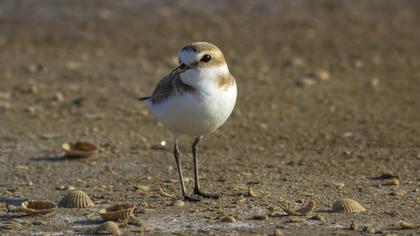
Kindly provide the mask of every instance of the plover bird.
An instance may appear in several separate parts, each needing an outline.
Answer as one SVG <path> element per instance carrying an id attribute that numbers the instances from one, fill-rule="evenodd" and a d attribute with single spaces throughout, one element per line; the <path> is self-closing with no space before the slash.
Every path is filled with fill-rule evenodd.
<path id="1" fill-rule="evenodd" d="M 228 119 L 235 105 L 237 95 L 237 91 L 235 79 L 230 73 L 223 54 L 219 48 L 212 44 L 207 42 L 196 42 L 187 45 L 178 51 L 179 66 L 162 79 L 160 81 L 155 88 L 151 96 L 147 97 L 138 98 L 138 100 L 143 101 L 150 106 L 153 114 L 157 117 L 159 121 L 173 133 L 174 141 L 174 147 L 173 151 L 177 167 L 180 182 L 181 192 L 183 199 L 189 201 L 200 201 L 194 195 L 209 198 L 218 199 L 218 195 L 201 192 L 198 171 L 198 159 L 197 155 L 198 145 L 202 139 L 203 135 L 207 134 L 216 130 Z M 192 148 L 194 171 L 194 183 L 193 195 L 187 195 L 183 178 L 179 150 L 177 140 L 181 135 L 186 135 L 194 137 L 192 144 Z"/>

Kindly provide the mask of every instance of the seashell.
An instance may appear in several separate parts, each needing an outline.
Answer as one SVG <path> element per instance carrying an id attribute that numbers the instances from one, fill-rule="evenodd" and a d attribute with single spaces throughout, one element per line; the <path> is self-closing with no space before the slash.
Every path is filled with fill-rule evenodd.
<path id="1" fill-rule="evenodd" d="M 288 208 L 284 206 L 281 206 L 281 207 L 288 215 L 295 216 L 303 216 L 307 215 L 311 213 L 315 207 L 315 205 L 314 201 L 309 201 L 306 206 L 303 207 L 295 211 Z"/>
<path id="2" fill-rule="evenodd" d="M 90 207 L 94 205 L 90 198 L 85 192 L 76 190 L 78 191 L 74 191 L 70 192 L 63 197 L 60 201 L 58 205 L 59 207 L 68 208 L 85 208 Z"/>
<path id="3" fill-rule="evenodd" d="M 80 142 L 72 143 L 64 143 L 61 148 L 65 151 L 65 155 L 66 157 L 75 158 L 86 158 L 96 153 L 98 149 L 95 145 L 87 142 L 83 142 L 79 141 Z"/>
<path id="4" fill-rule="evenodd" d="M 108 221 L 99 225 L 96 229 L 95 233 L 98 234 L 104 234 L 121 235 L 121 232 L 118 226 L 115 222 L 109 221 Z"/>
<path id="5" fill-rule="evenodd" d="M 249 187 L 248 190 L 248 194 L 246 194 L 250 197 L 257 197 L 257 195 L 253 188 L 251 187 Z"/>
<path id="6" fill-rule="evenodd" d="M 227 216 L 223 218 L 222 221 L 223 222 L 232 223 L 236 222 L 236 221 L 235 217 L 231 216 Z"/>
<path id="7" fill-rule="evenodd" d="M 402 229 L 417 229 L 419 228 L 420 230 L 420 224 L 411 224 L 403 221 L 399 221 L 398 224 L 401 228 Z"/>
<path id="8" fill-rule="evenodd" d="M 132 204 L 128 203 L 123 203 L 119 204 L 116 204 L 109 207 L 105 209 L 100 210 L 99 213 L 103 219 L 112 221 L 119 220 L 126 220 L 130 219 L 131 216 L 133 216 L 133 212 L 135 208 L 136 207 Z"/>
<path id="9" fill-rule="evenodd" d="M 363 212 L 367 210 L 356 201 L 352 199 L 344 198 L 346 199 L 340 199 L 336 200 L 333 204 L 332 209 L 333 212 L 342 213 L 352 213 Z"/>
<path id="10" fill-rule="evenodd" d="M 27 214 L 31 216 L 40 215 L 44 215 L 53 212 L 56 208 L 56 204 L 50 201 L 44 200 L 28 200 L 30 201 L 26 201 L 21 204 L 21 210 Z"/>

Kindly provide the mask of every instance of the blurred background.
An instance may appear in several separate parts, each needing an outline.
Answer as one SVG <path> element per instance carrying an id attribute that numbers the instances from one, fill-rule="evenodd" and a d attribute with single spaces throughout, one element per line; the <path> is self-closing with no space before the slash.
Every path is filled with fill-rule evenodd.
<path id="1" fill-rule="evenodd" d="M 40 186 L 67 184 L 82 186 L 103 185 L 104 166 L 109 164 L 118 175 L 110 180 L 116 187 L 111 194 L 107 189 L 98 190 L 105 198 L 118 199 L 116 192 L 139 181 L 145 181 L 156 187 L 166 178 L 173 178 L 174 172 L 162 170 L 162 166 L 172 166 L 170 133 L 155 120 L 145 105 L 134 101 L 133 97 L 150 95 L 157 82 L 177 65 L 177 51 L 186 44 L 195 41 L 207 41 L 219 46 L 224 53 L 231 72 L 236 79 L 239 91 L 237 106 L 231 118 L 220 130 L 208 136 L 203 144 L 203 170 L 208 182 L 215 182 L 221 175 L 227 181 L 217 182 L 213 189 L 231 192 L 234 186 L 257 180 L 261 191 L 302 199 L 304 189 L 323 196 L 318 199 L 320 206 L 328 206 L 330 199 L 344 192 L 333 187 L 325 187 L 325 182 L 338 180 L 351 186 L 345 192 L 376 205 L 385 204 L 380 212 L 385 213 L 387 208 L 400 210 L 400 215 L 420 219 L 414 208 L 406 210 L 403 202 L 390 203 L 373 195 L 388 196 L 388 190 L 369 189 L 374 184 L 366 180 L 382 171 L 402 172 L 410 181 L 406 190 L 419 188 L 420 144 L 420 2 L 413 0 L 398 1 L 388 0 L 355 0 L 211 1 L 91 0 L 87 1 L 65 0 L 1 0 L 0 5 L 0 177 L 6 181 L 2 187 L 3 194 L 18 196 L 59 196 L 59 192 L 36 188 Z M 51 162 L 62 143 L 70 140 L 89 140 L 101 146 L 103 156 L 91 166 L 76 162 L 66 163 L 66 170 L 60 169 L 61 162 Z M 365 215 L 365 221 L 388 223 L 395 219 L 379 215 Z M 10 188 L 27 182 L 31 176 L 38 176 L 32 187 Z M 33 165 L 26 174 L 19 174 L 18 165 Z M 72 176 L 76 169 L 87 183 L 80 183 Z M 125 199 L 139 199 L 135 192 L 126 194 Z M 409 196 L 413 203 L 419 200 L 418 191 Z M 49 177 L 40 175 L 47 162 Z M 189 139 L 183 146 L 183 151 L 189 151 Z M 177 184 L 167 183 L 176 192 Z"/>

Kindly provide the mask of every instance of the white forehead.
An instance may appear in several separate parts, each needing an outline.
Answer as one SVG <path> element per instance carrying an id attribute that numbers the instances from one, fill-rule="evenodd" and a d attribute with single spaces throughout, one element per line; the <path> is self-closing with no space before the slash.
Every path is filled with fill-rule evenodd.
<path id="1" fill-rule="evenodd" d="M 201 58 L 204 53 L 203 52 L 199 53 L 196 52 L 191 50 L 180 50 L 178 54 L 178 58 L 180 59 L 181 63 L 188 64 L 190 64 L 197 61 L 201 59 Z"/>

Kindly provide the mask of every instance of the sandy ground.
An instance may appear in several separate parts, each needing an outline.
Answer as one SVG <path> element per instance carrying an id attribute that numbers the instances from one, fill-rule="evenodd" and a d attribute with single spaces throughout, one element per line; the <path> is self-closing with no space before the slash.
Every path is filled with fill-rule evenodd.
<path id="1" fill-rule="evenodd" d="M 419 230 L 401 230 L 396 222 L 420 223 L 420 4 L 416 1 L 301 1 L 215 1 L 210 5 L 202 1 L 63 1 L 26 1 L 2 0 L 0 4 L 0 198 L 0 231 L 1 235 L 83 234 L 103 221 L 96 211 L 113 203 L 128 202 L 136 205 L 135 215 L 139 221 L 119 224 L 124 234 L 196 234 L 237 235 L 272 234 L 277 228 L 287 235 L 357 235 L 375 232 L 386 235 L 419 235 Z M 149 95 L 157 81 L 177 65 L 176 51 L 190 41 L 211 41 L 222 49 L 238 85 L 239 93 L 234 114 L 220 130 L 206 136 L 200 147 L 202 185 L 205 191 L 223 194 L 221 199 L 175 206 L 179 190 L 175 165 L 171 152 L 171 134 L 155 120 L 145 105 L 135 101 L 132 97 Z M 85 191 L 96 204 L 92 209 L 57 209 L 52 215 L 31 217 L 16 211 L 16 206 L 26 199 L 48 199 L 57 203 L 66 194 L 68 186 Z M 80 140 L 90 141 L 100 147 L 99 154 L 83 160 L 64 159 L 60 146 L 64 143 Z M 331 213 L 331 205 L 338 198 L 353 198 L 368 210 L 355 214 Z M 306 217 L 292 218 L 280 209 L 280 205 L 286 202 L 293 208 L 298 208 L 311 200 L 317 204 L 314 212 Z M 191 138 L 182 140 L 183 161 L 188 189 L 192 188 Z M 400 186 L 387 186 L 384 173 L 399 176 Z M 235 223 L 223 222 L 226 216 L 237 218 Z M 248 196 L 248 187 L 255 189 L 256 197 Z"/>

